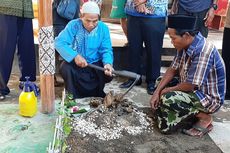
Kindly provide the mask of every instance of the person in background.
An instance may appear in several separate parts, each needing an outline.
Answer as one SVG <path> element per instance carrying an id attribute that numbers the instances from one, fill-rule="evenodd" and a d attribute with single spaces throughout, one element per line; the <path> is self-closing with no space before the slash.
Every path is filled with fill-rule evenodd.
<path id="1" fill-rule="evenodd" d="M 213 127 L 211 114 L 217 112 L 224 102 L 225 90 L 226 85 L 225 68 L 224 62 L 216 47 L 205 39 L 200 32 L 198 34 L 197 22 L 197 18 L 192 16 L 175 14 L 168 16 L 168 32 L 172 43 L 177 50 L 177 54 L 158 85 L 150 101 L 151 108 L 155 111 L 159 129 L 163 133 L 171 133 L 185 123 L 184 121 L 189 122 L 194 118 L 198 121 L 192 124 L 192 126 L 187 129 L 183 129 L 183 132 L 191 136 L 196 136 L 200 137 L 212 130 Z M 179 76 L 179 83 L 172 86 L 168 86 L 175 76 Z"/>
<path id="2" fill-rule="evenodd" d="M 158 1 L 154 0 L 127 0 L 126 4 L 125 11 L 127 15 L 127 22 L 129 50 L 129 70 L 139 74 L 141 74 L 141 64 L 142 66 L 141 59 L 143 48 L 143 42 L 146 49 L 146 68 L 145 72 L 146 72 L 147 94 L 153 94 L 155 87 L 155 80 L 159 77 L 160 73 L 161 63 L 161 53 L 163 42 L 164 35 L 165 31 L 165 18 L 167 14 L 168 0 L 164 0 Z M 135 80 L 130 79 L 129 80 L 121 84 L 119 88 L 127 88 L 131 86 Z M 142 81 L 140 78 L 136 85 L 140 85 Z"/>
<path id="3" fill-rule="evenodd" d="M 194 16 L 198 18 L 197 22 L 199 23 L 198 25 L 198 29 L 201 33 L 203 36 L 207 38 L 208 34 L 208 26 L 211 24 L 214 17 L 214 11 L 217 10 L 218 6 L 217 5 L 217 0 L 205 0 L 207 1 L 201 0 L 174 0 L 172 8 L 172 14 L 178 13 L 179 14 L 184 14 Z"/>
<path id="4" fill-rule="evenodd" d="M 60 67 L 60 72 L 64 80 L 66 90 L 73 95 L 73 98 L 88 97 L 92 96 L 101 97 L 106 96 L 103 90 L 106 83 L 112 80 L 113 60 L 113 54 L 110 36 L 109 27 L 99 20 L 100 12 L 99 6 L 94 2 L 85 2 L 82 7 L 82 15 L 80 19 L 76 19 L 69 22 L 64 30 L 56 37 L 55 42 L 55 47 L 64 60 Z M 88 63 L 94 64 L 105 68 L 104 72 L 88 67 Z"/>
<path id="5" fill-rule="evenodd" d="M 61 0 L 54 0 L 52 4 L 53 25 L 54 37 L 54 38 L 58 36 L 59 33 L 63 30 L 70 20 L 62 17 L 57 13 L 57 9 L 58 5 L 59 4 Z M 56 67 L 59 67 L 61 62 L 62 62 L 63 59 L 62 59 L 58 53 L 57 51 L 55 55 Z M 78 5 L 74 18 L 75 19 L 79 18 L 80 8 L 80 0 L 76 0 Z M 57 86 L 61 85 L 57 80 L 56 74 L 55 76 L 55 86 Z M 59 73 L 58 71 L 55 73 Z"/>
<path id="6" fill-rule="evenodd" d="M 59 33 L 63 30 L 70 20 L 62 17 L 57 13 L 57 9 L 58 5 L 59 4 L 61 0 L 54 0 L 52 4 L 52 9 L 53 21 L 54 37 L 58 36 Z M 80 0 L 76 0 L 78 5 L 74 18 L 75 19 L 79 18 L 80 8 Z"/>
<path id="7" fill-rule="evenodd" d="M 116 18 L 120 19 L 120 23 L 123 31 L 127 39 L 127 18 L 124 8 L 125 8 L 125 4 L 127 0 L 113 0 L 112 5 L 112 7 L 110 15 L 111 18 Z M 129 44 L 127 43 L 124 45 L 126 46 Z"/>
<path id="8" fill-rule="evenodd" d="M 23 87 L 24 83 L 22 82 L 26 81 L 25 77 L 28 76 L 30 77 L 30 81 L 36 81 L 36 63 L 34 43 L 33 28 L 32 23 L 33 15 L 32 0 L 17 1 L 11 0 L 4 0 L 6 1 L 1 1 L 0 6 L 0 35 L 1 33 L 0 42 L 0 68 L 2 77 L 5 85 L 0 84 L 0 96 L 3 97 L 11 92 L 7 86 L 10 76 L 12 68 L 13 61 L 16 48 L 17 46 L 17 54 L 19 63 L 19 67 L 21 72 L 20 81 L 19 87 Z"/>
<path id="9" fill-rule="evenodd" d="M 223 60 L 225 61 L 226 67 L 226 78 L 227 76 L 226 81 L 227 85 L 225 99 L 228 100 L 230 99 L 230 40 L 229 42 L 230 38 L 230 3 L 228 6 L 228 10 L 227 14 L 226 19 L 224 30 L 223 36 L 222 53 Z"/>

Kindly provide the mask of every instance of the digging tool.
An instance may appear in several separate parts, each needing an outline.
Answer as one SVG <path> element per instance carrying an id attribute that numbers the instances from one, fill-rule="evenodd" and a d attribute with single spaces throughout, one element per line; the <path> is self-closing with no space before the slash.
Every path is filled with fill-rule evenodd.
<path id="1" fill-rule="evenodd" d="M 141 76 L 138 74 L 133 72 L 127 71 L 124 70 L 120 71 L 113 70 L 112 73 L 113 75 L 117 76 L 121 76 L 130 78 L 135 79 L 135 80 L 131 86 L 122 94 L 119 96 L 120 101 L 122 98 L 123 100 L 123 98 L 133 87 L 140 78 Z M 105 68 L 92 64 L 88 64 L 88 68 L 89 67 L 102 71 L 105 71 Z"/>

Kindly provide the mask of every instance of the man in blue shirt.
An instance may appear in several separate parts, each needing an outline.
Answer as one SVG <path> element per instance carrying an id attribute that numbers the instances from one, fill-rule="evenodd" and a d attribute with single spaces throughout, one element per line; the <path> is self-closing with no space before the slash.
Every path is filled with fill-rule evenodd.
<path id="1" fill-rule="evenodd" d="M 185 121 L 192 118 L 196 118 L 197 122 L 193 124 L 189 130 L 182 130 L 187 134 L 193 136 L 198 136 L 200 137 L 213 129 L 212 118 L 210 114 L 216 112 L 223 105 L 226 85 L 225 82 L 225 66 L 222 58 L 215 46 L 209 42 L 199 33 L 197 35 L 197 18 L 190 16 L 174 14 L 168 17 L 168 32 L 174 46 L 177 50 L 177 54 L 174 59 L 171 65 L 166 72 L 160 82 L 151 99 L 150 104 L 152 108 L 156 112 L 159 129 L 164 133 L 169 133 L 176 129 Z M 179 83 L 172 86 L 168 86 L 175 76 L 179 76 Z"/>
<path id="2" fill-rule="evenodd" d="M 60 72 L 64 80 L 66 89 L 69 93 L 73 94 L 74 98 L 93 96 L 104 97 L 105 95 L 103 90 L 106 82 L 112 81 L 112 73 L 113 55 L 110 36 L 109 29 L 104 23 L 99 20 L 100 11 L 98 5 L 94 2 L 85 2 L 82 7 L 82 15 L 81 19 L 72 20 L 68 23 L 66 27 L 59 35 L 55 40 L 55 48 L 63 58 L 65 61 L 61 64 L 60 68 Z M 103 66 L 105 69 L 104 73 L 100 71 L 87 67 L 88 63 L 92 63 L 99 66 Z"/>

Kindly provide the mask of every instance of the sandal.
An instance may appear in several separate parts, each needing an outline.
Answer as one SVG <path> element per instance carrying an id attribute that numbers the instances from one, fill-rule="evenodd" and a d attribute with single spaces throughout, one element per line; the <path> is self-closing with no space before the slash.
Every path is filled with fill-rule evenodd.
<path id="1" fill-rule="evenodd" d="M 187 135 L 192 136 L 202 137 L 203 136 L 209 132 L 213 129 L 213 125 L 211 124 L 209 124 L 206 128 L 198 125 L 192 125 L 194 126 L 190 129 L 189 130 L 183 129 L 182 132 Z M 193 132 L 191 132 L 191 129 L 194 129 L 200 133 L 197 134 L 193 134 Z"/>

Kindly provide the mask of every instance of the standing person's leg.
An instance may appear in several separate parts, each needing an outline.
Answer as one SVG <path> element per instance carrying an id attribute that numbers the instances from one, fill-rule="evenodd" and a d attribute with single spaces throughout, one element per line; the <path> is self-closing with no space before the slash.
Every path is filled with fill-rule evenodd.
<path id="1" fill-rule="evenodd" d="M 128 41 L 130 42 L 129 51 L 129 60 L 130 66 L 129 70 L 136 73 L 140 74 L 141 72 L 141 67 L 140 69 L 141 62 L 140 58 L 141 58 L 142 53 L 141 53 L 143 49 L 143 39 L 141 33 L 141 31 L 140 18 L 138 17 L 129 16 L 128 18 L 128 22 L 127 26 L 128 30 Z"/>
<path id="2" fill-rule="evenodd" d="M 18 51 L 19 67 L 21 71 L 21 74 L 20 81 L 24 81 L 26 80 L 25 77 L 28 76 L 30 77 L 29 81 L 35 81 L 36 79 L 36 61 L 34 43 L 33 28 L 32 23 L 32 19 L 26 18 L 20 18 L 18 24 L 18 30 L 19 28 L 18 37 Z"/>
<path id="3" fill-rule="evenodd" d="M 229 44 L 230 36 L 230 28 L 226 28 L 225 26 L 224 31 L 223 39 L 222 52 L 222 56 L 225 63 L 226 71 L 226 86 L 227 84 L 226 90 L 226 94 L 225 99 L 230 99 L 230 61 L 229 63 L 230 59 L 230 42 Z"/>
<path id="4" fill-rule="evenodd" d="M 128 38 L 129 46 L 128 50 L 129 56 L 128 58 L 129 62 L 129 70 L 136 73 L 141 74 L 141 66 L 140 68 L 141 63 L 141 59 L 143 47 L 143 42 L 141 34 L 141 32 L 140 17 L 138 17 L 128 16 L 127 28 L 128 30 Z M 131 79 L 125 82 L 120 85 L 120 88 L 127 88 L 135 81 Z M 141 81 L 142 80 L 138 81 L 137 85 L 141 85 Z"/>
<path id="5" fill-rule="evenodd" d="M 160 76 L 161 60 L 161 56 L 163 41 L 165 30 L 165 18 L 143 18 L 142 21 L 142 36 L 143 36 L 146 48 L 146 56 L 147 60 L 146 67 L 146 76 L 147 90 L 148 94 L 153 94 L 154 90 L 155 84 L 156 79 Z"/>
<path id="6" fill-rule="evenodd" d="M 0 40 L 0 68 L 2 72 L 2 77 L 5 85 L 3 86 L 0 85 L 0 93 L 4 95 L 7 95 L 10 91 L 8 87 L 7 86 L 9 80 L 12 67 L 15 50 L 16 46 L 17 38 L 17 17 L 5 15 L 0 15 L 0 35 L 1 33 Z"/>
<path id="7" fill-rule="evenodd" d="M 2 76 L 2 72 L 0 68 L 0 89 L 4 88 L 2 89 L 6 88 L 6 85 L 4 81 Z M 5 99 L 5 95 L 0 92 L 0 101 L 3 101 Z"/>

